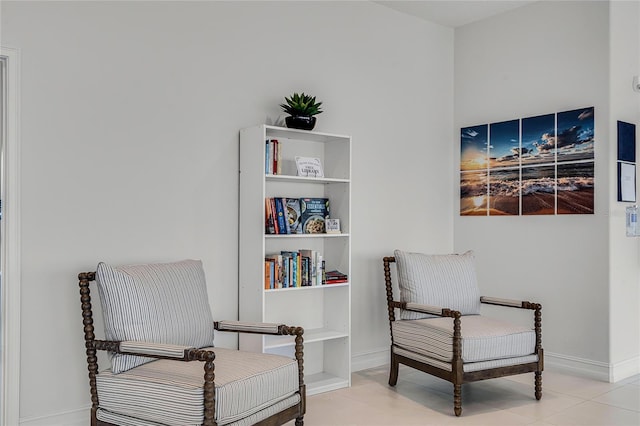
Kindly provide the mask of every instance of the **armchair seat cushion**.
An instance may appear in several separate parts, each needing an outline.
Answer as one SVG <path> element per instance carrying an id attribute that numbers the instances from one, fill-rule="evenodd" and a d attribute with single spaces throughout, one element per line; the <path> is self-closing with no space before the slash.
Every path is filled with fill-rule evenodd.
<path id="1" fill-rule="evenodd" d="M 496 319 L 480 315 L 467 315 L 461 317 L 462 353 L 463 364 L 469 363 L 526 356 L 536 353 L 535 342 L 536 338 L 534 330 Z M 446 317 L 412 320 L 392 321 L 393 342 L 395 346 L 432 358 L 450 363 L 453 357 L 453 318 Z"/>
<path id="2" fill-rule="evenodd" d="M 154 424 L 184 426 L 202 424 L 204 415 L 203 400 L 204 371 L 202 362 L 195 361 L 187 362 L 168 360 L 157 360 L 114 375 L 109 369 L 96 375 L 100 407 L 97 418 L 105 421 L 130 418 L 136 419 L 134 424 Z M 218 348 L 210 348 L 216 352 L 215 365 L 215 391 L 216 395 L 215 418 L 218 425 L 225 425 L 264 412 L 268 414 L 269 407 L 283 403 L 292 406 L 299 402 L 299 395 L 294 395 L 299 389 L 297 360 L 281 356 Z"/>

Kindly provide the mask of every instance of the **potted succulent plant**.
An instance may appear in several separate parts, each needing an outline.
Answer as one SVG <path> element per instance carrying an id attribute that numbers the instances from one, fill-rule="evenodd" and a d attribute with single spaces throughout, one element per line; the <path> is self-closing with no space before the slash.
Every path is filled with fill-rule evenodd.
<path id="1" fill-rule="evenodd" d="M 285 97 L 286 102 L 280 105 L 283 111 L 290 115 L 284 119 L 288 128 L 292 128 L 306 130 L 312 130 L 316 123 L 316 119 L 315 115 L 319 114 L 323 112 L 320 108 L 323 102 L 316 102 L 316 97 L 307 95 L 303 92 L 301 94 L 295 93 L 290 97 Z"/>

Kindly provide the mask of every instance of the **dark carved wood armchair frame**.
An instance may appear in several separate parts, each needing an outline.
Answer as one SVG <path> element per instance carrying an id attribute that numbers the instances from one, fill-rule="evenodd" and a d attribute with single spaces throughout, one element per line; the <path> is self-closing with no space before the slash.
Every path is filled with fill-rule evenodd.
<path id="1" fill-rule="evenodd" d="M 534 327 L 536 339 L 535 350 L 539 361 L 470 372 L 463 372 L 461 325 L 460 312 L 446 308 L 433 309 L 434 307 L 417 308 L 407 309 L 407 303 L 393 300 L 393 294 L 390 263 L 395 263 L 395 257 L 383 257 L 383 262 L 388 310 L 391 333 L 391 355 L 389 385 L 393 387 L 397 384 L 399 364 L 403 364 L 451 382 L 454 387 L 454 412 L 456 416 L 460 416 L 462 411 L 461 392 L 461 385 L 465 383 L 525 373 L 534 372 L 535 399 L 540 400 L 542 396 L 542 372 L 544 368 L 541 338 L 541 305 L 536 303 L 486 297 L 481 297 L 481 303 L 516 308 L 534 310 Z M 392 325 L 395 320 L 395 308 L 415 311 L 443 317 L 453 318 L 453 357 L 451 363 L 451 370 L 443 369 L 403 356 L 394 353 L 393 349 L 394 343 Z"/>
<path id="2" fill-rule="evenodd" d="M 95 280 L 95 272 L 83 272 L 78 275 L 80 289 L 86 353 L 88 366 L 91 397 L 91 426 L 108 426 L 112 424 L 97 420 L 96 416 L 99 403 L 96 382 L 96 376 L 98 372 L 97 351 L 102 350 L 133 355 L 188 362 L 193 361 L 203 362 L 204 415 L 203 426 L 216 426 L 215 417 L 215 351 L 211 350 L 193 349 L 186 349 L 182 358 L 173 358 L 149 354 L 126 351 L 121 351 L 119 341 L 96 340 L 94 333 L 93 318 L 89 283 Z M 302 327 L 291 327 L 284 325 L 279 325 L 276 333 L 256 332 L 229 328 L 225 329 L 221 322 L 214 322 L 215 329 L 219 331 L 225 331 L 264 334 L 288 335 L 295 336 L 295 355 L 298 365 L 299 387 L 300 402 L 257 423 L 261 426 L 270 426 L 281 425 L 295 419 L 295 426 L 302 426 L 306 407 L 306 391 L 304 382 L 303 363 L 303 335 L 304 331 Z"/>

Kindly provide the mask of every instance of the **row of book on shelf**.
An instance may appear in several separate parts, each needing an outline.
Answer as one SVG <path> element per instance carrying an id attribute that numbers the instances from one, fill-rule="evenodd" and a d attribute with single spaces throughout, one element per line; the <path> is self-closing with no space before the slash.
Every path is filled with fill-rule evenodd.
<path id="1" fill-rule="evenodd" d="M 301 249 L 297 251 L 282 251 L 278 254 L 272 254 L 265 256 L 265 270 L 264 289 L 275 289 L 305 287 L 344 283 L 348 283 L 348 275 L 336 270 L 325 271 L 325 262 L 321 253 L 317 251 L 308 249 Z"/>
<path id="2" fill-rule="evenodd" d="M 268 174 L 278 175 L 282 173 L 281 164 L 281 156 L 279 143 L 277 139 L 266 139 L 265 166 L 265 173 Z"/>
<path id="3" fill-rule="evenodd" d="M 282 175 L 282 160 L 281 147 L 279 141 L 276 139 L 267 139 L 265 146 L 265 174 L 270 175 Z M 297 173 L 298 176 L 307 177 L 313 177 L 317 178 L 324 177 L 324 173 L 321 160 L 320 158 L 296 156 L 295 158 Z"/>
<path id="4" fill-rule="evenodd" d="M 265 199 L 265 234 L 311 234 L 326 233 L 326 221 L 329 216 L 329 199 L 325 198 L 297 198 L 269 197 Z"/>

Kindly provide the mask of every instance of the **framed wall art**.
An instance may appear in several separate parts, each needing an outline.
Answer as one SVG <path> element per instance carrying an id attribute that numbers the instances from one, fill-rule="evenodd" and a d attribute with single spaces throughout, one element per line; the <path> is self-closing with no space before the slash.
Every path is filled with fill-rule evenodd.
<path id="1" fill-rule="evenodd" d="M 594 214 L 595 139 L 594 134 L 594 106 L 577 109 L 461 128 L 460 175 L 460 216 L 546 215 L 573 214 Z"/>

